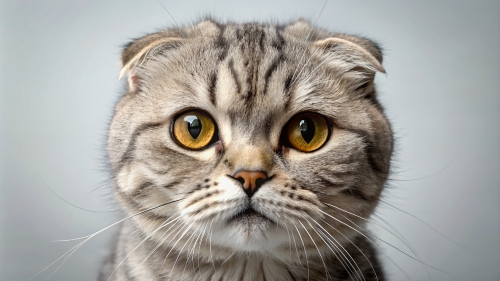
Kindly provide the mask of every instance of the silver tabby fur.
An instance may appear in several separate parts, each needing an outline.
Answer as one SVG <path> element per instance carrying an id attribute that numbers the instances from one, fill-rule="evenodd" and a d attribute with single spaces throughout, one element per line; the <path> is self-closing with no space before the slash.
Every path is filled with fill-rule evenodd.
<path id="1" fill-rule="evenodd" d="M 124 221 L 112 254 L 103 266 L 100 280 L 287 280 L 385 280 L 376 249 L 364 226 L 377 205 L 389 173 L 393 142 L 390 126 L 377 99 L 373 82 L 376 71 L 383 72 L 381 52 L 375 43 L 364 38 L 325 31 L 300 20 L 289 25 L 220 23 L 207 19 L 193 26 L 163 30 L 135 40 L 125 47 L 122 56 L 122 74 L 128 77 L 128 89 L 117 104 L 109 131 L 107 148 L 113 172 L 116 198 L 130 218 Z M 299 112 L 317 112 L 332 121 L 331 135 L 323 147 L 311 153 L 304 153 L 282 145 L 280 136 L 287 121 Z M 174 116 L 188 109 L 202 109 L 211 115 L 218 127 L 219 141 L 201 151 L 183 149 L 172 138 L 171 128 Z M 241 169 L 264 171 L 273 176 L 249 199 L 239 183 L 228 176 Z M 229 219 L 249 206 L 270 219 L 253 218 Z"/>

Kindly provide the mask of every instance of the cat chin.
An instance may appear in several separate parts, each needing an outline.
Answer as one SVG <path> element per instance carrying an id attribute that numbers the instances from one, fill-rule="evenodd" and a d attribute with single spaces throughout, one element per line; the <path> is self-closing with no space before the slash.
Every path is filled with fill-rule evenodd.
<path id="1" fill-rule="evenodd" d="M 224 225 L 220 225 L 216 227 L 212 227 L 213 231 L 211 237 L 213 244 L 244 252 L 268 252 L 278 247 L 284 243 L 288 242 L 287 232 L 279 228 L 273 223 L 267 219 L 259 217 L 250 217 L 231 221 Z"/>

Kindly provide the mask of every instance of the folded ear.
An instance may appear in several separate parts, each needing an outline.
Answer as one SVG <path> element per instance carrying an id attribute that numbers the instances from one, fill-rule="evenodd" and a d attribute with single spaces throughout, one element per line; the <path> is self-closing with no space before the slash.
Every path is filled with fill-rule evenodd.
<path id="1" fill-rule="evenodd" d="M 368 39 L 362 37 L 358 37 L 350 35 L 344 34 L 337 34 L 334 36 L 351 42 L 361 47 L 367 51 L 376 58 L 379 63 L 382 63 L 383 58 L 381 49 L 378 44 Z"/>
<path id="2" fill-rule="evenodd" d="M 119 80 L 123 75 L 127 74 L 128 77 L 129 91 L 134 92 L 139 88 L 140 80 L 136 72 L 136 67 L 150 55 L 154 53 L 155 50 L 178 46 L 182 39 L 178 37 L 172 37 L 172 34 L 167 32 L 159 32 L 150 34 L 135 40 L 127 44 L 124 49 L 121 56 L 122 62 L 122 68 L 119 75 Z"/>
<path id="3" fill-rule="evenodd" d="M 323 54 L 327 64 L 339 69 L 344 73 L 352 71 L 364 78 L 373 78 L 377 71 L 384 73 L 386 72 L 382 65 L 382 55 L 379 47 L 372 41 L 362 38 L 340 34 L 314 42 L 314 47 L 320 48 L 320 54 Z"/>
<path id="4" fill-rule="evenodd" d="M 373 42 L 367 39 L 341 34 L 336 34 L 331 37 L 317 41 L 312 44 L 315 48 L 314 53 L 320 56 L 326 66 L 335 70 L 332 73 L 338 77 L 342 77 L 346 78 L 352 91 L 359 93 L 365 98 L 375 101 L 374 78 L 377 71 L 384 73 L 386 72 L 382 65 L 382 54 L 380 48 Z"/>

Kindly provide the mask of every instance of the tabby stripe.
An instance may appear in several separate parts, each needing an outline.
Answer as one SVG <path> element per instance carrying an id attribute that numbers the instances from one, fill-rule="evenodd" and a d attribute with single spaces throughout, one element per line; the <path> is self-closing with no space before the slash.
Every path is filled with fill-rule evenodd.
<path id="1" fill-rule="evenodd" d="M 380 152 L 374 144 L 370 137 L 370 136 L 367 132 L 360 130 L 348 128 L 344 128 L 344 129 L 357 135 L 361 137 L 365 143 L 364 150 L 368 158 L 368 163 L 373 171 L 383 174 L 387 174 L 388 172 L 384 170 L 380 163 L 378 163 L 376 159 Z"/>
<path id="2" fill-rule="evenodd" d="M 148 181 L 145 181 L 141 183 L 138 188 L 135 188 L 131 194 L 132 197 L 135 197 L 144 196 L 143 192 L 150 187 L 154 187 L 156 185 L 152 182 Z"/>
<path id="3" fill-rule="evenodd" d="M 251 64 L 251 66 L 247 68 L 247 77 L 246 82 L 248 86 L 250 89 L 244 97 L 247 101 L 252 99 L 256 90 L 256 85 L 255 85 L 258 69 L 258 67 L 255 67 L 254 64 Z"/>
<path id="4" fill-rule="evenodd" d="M 176 181 L 163 185 L 163 188 L 167 189 L 171 188 L 176 185 L 178 185 L 182 182 L 178 181 Z"/>
<path id="5" fill-rule="evenodd" d="M 219 34 L 215 42 L 214 42 L 216 47 L 220 49 L 221 49 L 221 53 L 219 55 L 219 61 L 223 61 L 226 57 L 228 53 L 229 45 L 225 39 L 224 37 L 224 33 L 226 26 L 224 25 L 219 24 L 215 22 L 214 23 L 219 29 Z"/>
<path id="6" fill-rule="evenodd" d="M 317 175 L 319 176 L 316 176 L 322 184 L 326 186 L 326 187 L 339 188 L 344 186 L 345 185 L 341 183 L 337 183 L 330 180 L 324 177 Z"/>
<path id="7" fill-rule="evenodd" d="M 236 37 L 238 40 L 242 40 L 243 38 L 243 36 L 241 34 L 241 29 L 239 28 L 237 28 L 235 32 L 236 33 Z"/>
<path id="8" fill-rule="evenodd" d="M 285 98 L 284 107 L 285 111 L 288 111 L 289 109 L 292 97 L 291 87 L 292 83 L 293 75 L 289 74 L 288 75 L 286 81 L 285 79 L 284 90 L 284 100 Z"/>
<path id="9" fill-rule="evenodd" d="M 237 88 L 237 92 L 240 93 L 241 93 L 241 85 L 239 81 L 237 73 L 234 68 L 234 62 L 232 58 L 231 58 L 228 65 L 233 79 L 234 79 Z"/>
<path id="10" fill-rule="evenodd" d="M 288 272 L 290 277 L 291 277 L 293 281 L 298 281 L 296 279 L 293 275 L 287 265 L 287 272 Z"/>
<path id="11" fill-rule="evenodd" d="M 143 220 L 148 220 L 154 222 L 159 222 L 157 221 L 163 222 L 167 219 L 171 219 L 171 216 L 165 216 L 156 214 L 153 212 L 149 212 L 154 209 L 158 209 L 167 205 L 181 201 L 185 199 L 185 197 L 180 199 L 172 200 L 170 202 L 164 203 L 155 207 L 145 206 L 136 201 L 131 199 L 129 195 L 122 191 L 118 190 L 117 194 L 131 212 L 136 213 L 140 213 Z M 146 209 L 151 209 L 146 214 Z"/>
<path id="12" fill-rule="evenodd" d="M 272 75 L 276 70 L 280 64 L 284 61 L 284 55 L 280 53 L 279 55 L 274 58 L 269 69 L 265 72 L 264 79 L 264 90 L 263 94 L 265 95 L 267 94 L 268 86 L 269 81 L 272 76 Z"/>
<path id="13" fill-rule="evenodd" d="M 349 170 L 345 171 L 339 171 L 324 169 L 320 169 L 319 171 L 335 177 L 335 176 L 338 177 L 343 176 L 343 177 L 355 175 L 358 173 L 352 168 L 357 166 L 355 165 L 350 165 L 349 168 Z M 352 162 L 349 164 L 357 164 Z M 342 163 L 335 163 L 338 165 Z"/>
<path id="14" fill-rule="evenodd" d="M 279 51 L 281 52 L 285 44 L 285 41 L 281 33 L 278 29 L 276 29 L 277 41 L 273 41 L 271 45 Z"/>
<path id="15" fill-rule="evenodd" d="M 136 160 L 136 163 L 140 163 L 144 165 L 148 170 L 156 174 L 160 175 L 164 175 L 168 173 L 170 171 L 168 170 L 157 170 L 152 167 L 151 163 L 143 160 Z"/>
<path id="16" fill-rule="evenodd" d="M 208 91 L 209 95 L 209 99 L 211 103 L 215 106 L 216 106 L 216 91 L 217 79 L 217 75 L 215 72 L 210 75 L 209 87 Z"/>
<path id="17" fill-rule="evenodd" d="M 351 195 L 357 198 L 365 201 L 369 201 L 367 197 L 361 192 L 356 188 L 349 188 L 344 190 L 343 190 L 340 192 L 347 195 Z"/>
<path id="18" fill-rule="evenodd" d="M 260 38 L 259 43 L 260 51 L 263 52 L 264 52 L 264 46 L 265 36 L 265 32 L 261 32 L 260 35 L 261 35 Z"/>
<path id="19" fill-rule="evenodd" d="M 131 139 L 126 149 L 119 162 L 118 161 L 119 167 L 118 165 L 117 171 L 121 170 L 122 167 L 126 164 L 133 160 L 133 153 L 136 147 L 137 138 L 145 131 L 157 128 L 165 124 L 165 122 L 156 122 L 154 123 L 148 123 L 140 125 L 139 127 L 135 129 L 130 138 L 132 138 Z"/>
<path id="20" fill-rule="evenodd" d="M 383 115 L 384 109 L 383 107 L 376 98 L 376 92 L 377 91 L 373 90 L 369 93 L 366 93 L 364 99 L 365 99 L 371 102 L 372 105 L 376 107 Z"/>

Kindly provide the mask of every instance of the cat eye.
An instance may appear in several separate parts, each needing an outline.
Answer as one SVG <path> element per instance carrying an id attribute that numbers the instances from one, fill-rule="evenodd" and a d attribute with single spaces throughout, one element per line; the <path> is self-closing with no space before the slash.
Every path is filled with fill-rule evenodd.
<path id="1" fill-rule="evenodd" d="M 213 143 L 216 129 L 213 119 L 206 113 L 200 110 L 192 110 L 181 114 L 174 120 L 172 132 L 175 139 L 180 145 L 186 148 L 196 150 L 201 149 Z"/>
<path id="2" fill-rule="evenodd" d="M 322 115 L 315 113 L 302 113 L 295 116 L 286 124 L 284 132 L 284 142 L 297 150 L 304 152 L 312 152 L 320 148 L 327 140 L 329 133 L 329 127 L 327 121 Z"/>

